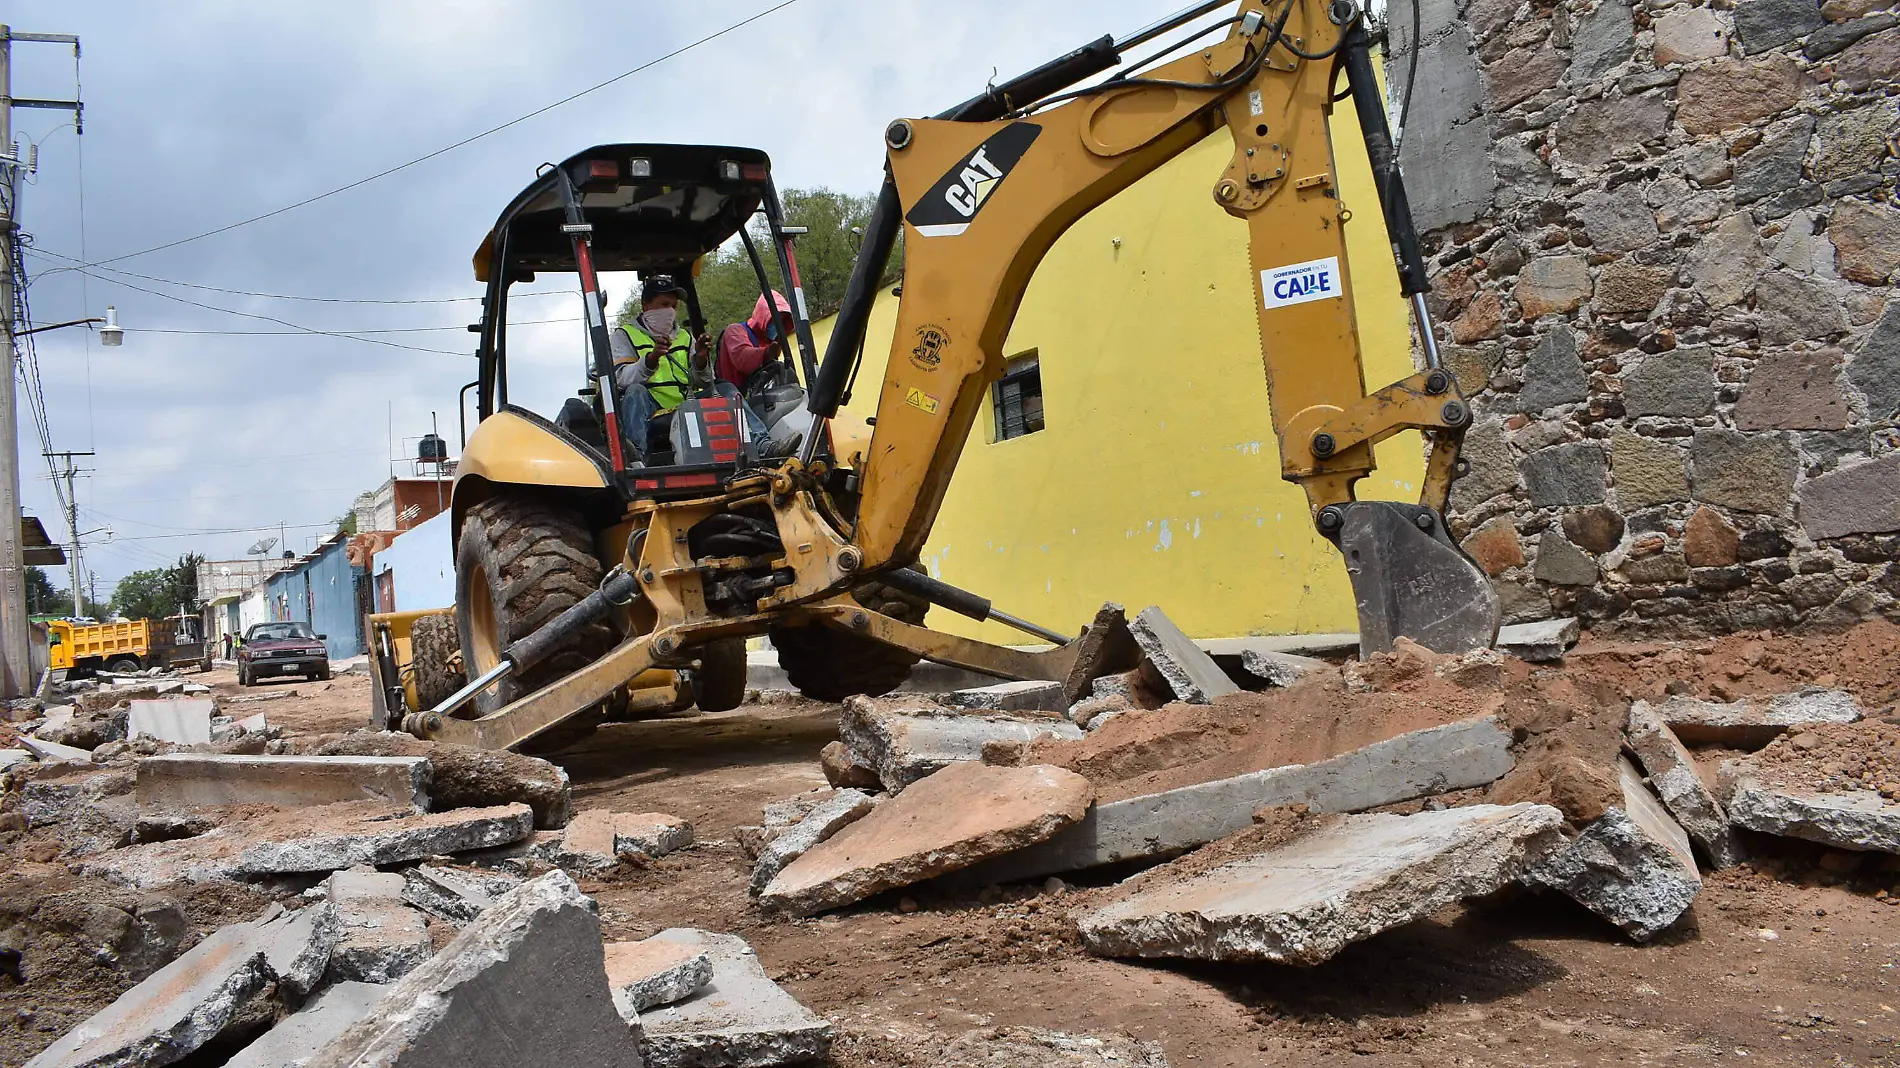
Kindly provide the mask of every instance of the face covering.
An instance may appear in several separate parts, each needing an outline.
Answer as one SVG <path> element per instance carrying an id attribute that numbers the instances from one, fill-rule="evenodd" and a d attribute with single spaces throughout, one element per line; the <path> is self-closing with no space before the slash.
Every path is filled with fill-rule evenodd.
<path id="1" fill-rule="evenodd" d="M 675 331 L 677 323 L 677 308 L 657 307 L 643 311 L 640 318 L 648 333 L 657 338 L 670 338 Z"/>

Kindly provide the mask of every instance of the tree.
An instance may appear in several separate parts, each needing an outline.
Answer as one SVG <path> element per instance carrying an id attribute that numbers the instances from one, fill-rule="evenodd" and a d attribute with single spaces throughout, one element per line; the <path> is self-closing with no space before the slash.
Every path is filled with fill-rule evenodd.
<path id="1" fill-rule="evenodd" d="M 70 598 L 61 596 L 42 567 L 32 566 L 25 570 L 25 582 L 29 615 L 71 614 L 67 611 L 55 611 L 56 607 L 62 603 L 70 610 Z"/>
<path id="2" fill-rule="evenodd" d="M 344 513 L 335 520 L 338 534 L 354 535 L 358 533 L 358 524 L 356 511 L 352 510 Z"/>
<path id="3" fill-rule="evenodd" d="M 180 557 L 176 564 L 170 567 L 133 572 L 121 579 L 113 594 L 111 605 L 127 619 L 159 619 L 182 612 L 196 613 L 201 606 L 197 593 L 197 571 L 204 558 L 201 554 L 188 553 Z"/>
<path id="4" fill-rule="evenodd" d="M 809 232 L 795 239 L 795 252 L 810 314 L 817 319 L 834 313 L 841 304 L 857 255 L 860 229 L 869 221 L 876 197 L 851 195 L 820 188 L 784 191 L 783 198 L 787 225 L 806 226 Z M 742 244 L 736 240 L 707 257 L 694 285 L 708 329 L 715 337 L 730 324 L 747 320 L 761 294 L 756 272 Z M 755 220 L 750 229 L 772 287 L 790 297 L 790 288 L 779 275 L 777 258 L 762 220 Z M 619 312 L 618 322 L 628 322 L 639 313 L 638 290 L 629 293 Z M 893 281 L 901 274 L 901 247 L 894 252 L 883 281 Z"/>

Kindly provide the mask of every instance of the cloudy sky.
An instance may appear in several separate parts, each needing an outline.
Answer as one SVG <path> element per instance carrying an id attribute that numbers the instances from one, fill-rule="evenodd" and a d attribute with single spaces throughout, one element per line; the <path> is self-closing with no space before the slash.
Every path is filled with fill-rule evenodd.
<path id="1" fill-rule="evenodd" d="M 497 0 L 305 4 L 11 0 L 6 17 L 16 32 L 71 33 L 82 37 L 83 140 L 56 111 L 16 111 L 15 139 L 40 144 L 38 172 L 22 198 L 36 323 L 98 315 L 113 303 L 128 331 L 125 346 L 108 350 L 77 329 L 36 339 L 54 449 L 95 450 L 78 485 L 81 530 L 111 528 L 86 540 L 101 597 L 127 572 L 166 563 L 187 550 L 234 558 L 283 523 L 289 548 L 307 550 L 358 493 L 380 485 L 436 414 L 456 448 L 456 390 L 473 376 L 472 337 L 461 329 L 478 314 L 469 256 L 495 215 L 541 164 L 595 143 L 638 140 L 745 144 L 771 152 L 779 185 L 870 192 L 879 177 L 881 128 L 892 116 L 929 114 L 1103 33 L 1124 34 L 1169 12 L 1178 0 L 965 0 L 803 0 L 616 84 L 420 164 L 249 226 L 137 255 L 355 182 L 545 106 L 770 8 L 780 0 L 703 0 L 682 4 Z M 62 45 L 14 44 L 14 95 L 64 98 L 74 91 L 74 58 Z M 533 348 L 550 399 L 579 385 L 579 328 L 560 323 L 534 327 Z M 66 530 L 22 397 L 21 440 L 24 506 L 61 539 Z M 574 297 L 516 302 L 516 319 L 560 319 L 578 314 Z M 250 315 L 324 331 L 447 329 L 369 335 L 389 344 L 312 334 Z"/>

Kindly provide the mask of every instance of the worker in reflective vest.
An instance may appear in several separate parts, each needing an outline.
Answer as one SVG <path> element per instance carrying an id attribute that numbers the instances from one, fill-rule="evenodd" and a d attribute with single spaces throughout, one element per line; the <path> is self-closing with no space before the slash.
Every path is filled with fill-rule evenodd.
<path id="1" fill-rule="evenodd" d="M 650 421 L 675 409 L 692 390 L 694 368 L 704 369 L 710 350 L 709 338 L 692 338 L 679 319 L 679 304 L 686 291 L 669 275 L 654 275 L 642 280 L 642 313 L 609 334 L 615 365 L 615 383 L 620 392 L 619 418 L 623 436 L 643 463 L 648 453 L 648 433 Z"/>

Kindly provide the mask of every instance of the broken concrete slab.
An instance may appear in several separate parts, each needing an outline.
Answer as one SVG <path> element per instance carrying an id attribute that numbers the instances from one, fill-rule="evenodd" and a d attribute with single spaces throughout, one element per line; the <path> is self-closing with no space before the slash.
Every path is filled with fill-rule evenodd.
<path id="1" fill-rule="evenodd" d="M 1581 630 L 1579 622 L 1576 618 L 1562 618 L 1527 623 L 1511 624 L 1500 627 L 1494 647 L 1530 662 L 1541 663 L 1561 660 L 1567 651 L 1579 641 Z"/>
<path id="2" fill-rule="evenodd" d="M 1216 697 L 1239 689 L 1206 652 L 1197 645 L 1156 606 L 1149 606 L 1128 624 L 1131 635 L 1143 654 L 1144 659 L 1178 700 L 1189 703 L 1208 704 Z"/>
<path id="3" fill-rule="evenodd" d="M 341 935 L 340 911 L 327 900 L 289 913 L 274 905 L 260 920 L 266 963 L 281 990 L 298 999 L 310 993 L 324 977 L 332 954 Z"/>
<path id="4" fill-rule="evenodd" d="M 304 1068 L 314 1056 L 349 1027 L 372 1011 L 389 990 L 386 986 L 345 981 L 327 988 L 311 1003 L 279 1022 L 224 1064 L 226 1068 Z"/>
<path id="5" fill-rule="evenodd" d="M 33 736 L 54 739 L 55 734 L 71 724 L 75 720 L 76 706 L 67 705 L 45 707 L 40 723 L 32 732 Z"/>
<path id="6" fill-rule="evenodd" d="M 1141 652 L 1130 632 L 1124 606 L 1118 603 L 1106 602 L 1098 611 L 1095 617 L 1076 641 L 1078 654 L 1063 684 L 1065 698 L 1071 704 L 1088 695 L 1090 685 L 1097 678 L 1134 669 L 1140 664 Z"/>
<path id="7" fill-rule="evenodd" d="M 964 762 L 927 777 L 805 853 L 782 870 L 758 896 L 761 907 L 803 916 L 856 902 L 880 892 L 952 871 L 1044 840 L 1083 817 L 1093 796 L 1093 786 L 1082 776 L 1051 766 L 1004 768 Z"/>
<path id="8" fill-rule="evenodd" d="M 135 986 L 27 1062 L 28 1068 L 111 1068 L 171 1064 L 213 1039 L 275 977 L 267 955 L 292 921 L 278 912 L 263 920 L 227 925 Z"/>
<path id="9" fill-rule="evenodd" d="M 1062 683 L 1049 681 L 1029 680 L 1005 682 L 989 686 L 964 689 L 941 695 L 935 699 L 947 707 L 973 710 L 1062 712 L 1067 706 Z"/>
<path id="10" fill-rule="evenodd" d="M 358 732 L 325 741 L 315 755 L 336 756 L 421 756 L 429 759 L 432 770 L 429 791 L 432 804 L 438 809 L 487 807 L 522 802 L 533 808 L 536 828 L 546 830 L 564 827 L 572 815 L 571 791 L 566 770 L 548 761 L 521 753 L 422 740 L 406 734 L 379 732 Z"/>
<path id="11" fill-rule="evenodd" d="M 877 802 L 870 796 L 855 789 L 841 789 L 813 808 L 795 823 L 778 830 L 760 850 L 749 885 L 750 894 L 757 896 L 783 868 L 846 826 L 869 813 Z M 768 807 L 768 829 L 771 815 Z"/>
<path id="12" fill-rule="evenodd" d="M 855 696 L 846 699 L 839 720 L 840 736 L 855 762 L 874 768 L 884 787 L 894 793 L 954 763 L 981 760 L 984 745 L 995 742 L 1021 743 L 1044 738 L 1077 739 L 1083 735 L 1081 728 L 1062 720 L 1021 715 L 961 713 L 930 704 Z"/>
<path id="13" fill-rule="evenodd" d="M 1900 854 L 1900 806 L 1872 790 L 1818 792 L 1770 786 L 1745 776 L 1737 781 L 1726 808 L 1734 825 L 1754 831 L 1815 842 L 1839 849 Z"/>
<path id="14" fill-rule="evenodd" d="M 605 946 L 605 966 L 616 1009 L 626 1021 L 638 1021 L 638 1014 L 652 1008 L 681 1001 L 705 987 L 713 978 L 712 959 L 705 947 L 685 942 L 654 938 L 641 941 L 610 943 Z"/>
<path id="15" fill-rule="evenodd" d="M 391 983 L 426 960 L 433 951 L 430 936 L 423 915 L 402 902 L 407 880 L 403 874 L 361 867 L 332 873 L 324 884 L 326 896 L 337 912 L 340 933 L 329 960 L 326 978 L 329 982 L 354 981 L 381 984 Z"/>
<path id="16" fill-rule="evenodd" d="M 518 876 L 474 869 L 429 865 L 419 865 L 403 871 L 402 901 L 430 915 L 460 927 L 465 925 L 522 882 Z"/>
<path id="17" fill-rule="evenodd" d="M 1312 674 L 1331 670 L 1333 666 L 1326 661 L 1311 657 L 1265 650 L 1245 649 L 1240 654 L 1240 665 L 1244 672 L 1269 686 L 1287 687 Z"/>
<path id="18" fill-rule="evenodd" d="M 1812 688 L 1777 695 L 1765 702 L 1756 697 L 1725 704 L 1710 702 L 1683 695 L 1673 696 L 1656 708 L 1661 717 L 1683 742 L 1690 744 L 1716 744 L 1753 748 L 1764 746 L 1789 728 L 1814 724 L 1857 722 L 1863 714 L 1855 698 L 1844 690 Z"/>
<path id="19" fill-rule="evenodd" d="M 1647 941 L 1676 922 L 1699 894 L 1702 884 L 1686 833 L 1648 792 L 1633 764 L 1627 758 L 1618 760 L 1623 803 L 1590 824 L 1577 839 L 1527 872 L 1525 882 L 1561 892 L 1613 923 L 1638 942 Z"/>
<path id="20" fill-rule="evenodd" d="M 1377 814 L 1342 816 L 1310 835 L 1183 880 L 1172 879 L 1166 867 L 1139 878 L 1128 895 L 1080 919 L 1084 945 L 1098 956 L 1177 957 L 1210 960 L 1262 960 L 1311 966 L 1331 958 L 1347 945 L 1427 915 L 1458 900 L 1493 893 L 1560 845 L 1561 812 L 1547 805 L 1521 804 L 1442 809 L 1408 816 Z"/>
<path id="21" fill-rule="evenodd" d="M 93 751 L 77 747 L 31 737 L 19 737 L 19 744 L 41 761 L 49 763 L 66 761 L 91 763 Z"/>
<path id="22" fill-rule="evenodd" d="M 1304 804 L 1317 813 L 1355 812 L 1440 793 L 1486 785 L 1508 773 L 1514 765 L 1510 731 L 1493 718 L 1481 717 L 1403 734 L 1324 761 L 1277 768 L 1095 806 L 1080 823 L 1044 842 L 972 868 L 960 882 L 1002 883 L 1079 870 L 1118 861 L 1163 857 L 1217 840 L 1247 828 L 1255 811 L 1268 806 Z"/>
<path id="23" fill-rule="evenodd" d="M 1640 699 L 1631 705 L 1626 732 L 1627 739 L 1657 795 L 1696 846 L 1716 869 L 1732 866 L 1740 860 L 1726 813 L 1698 772 L 1693 757 L 1652 706 Z"/>
<path id="24" fill-rule="evenodd" d="M 204 744 L 212 741 L 211 720 L 216 708 L 215 702 L 208 699 L 131 700 L 128 715 L 128 738 L 148 737 L 163 741 L 186 745 Z"/>
<path id="25" fill-rule="evenodd" d="M 674 942 L 707 952 L 714 968 L 711 982 L 687 1000 L 640 1016 L 643 1033 L 640 1047 L 649 1068 L 703 1068 L 715 1065 L 748 1068 L 821 1060 L 829 1054 L 833 1027 L 771 981 L 750 947 L 741 937 L 678 927 L 661 932 L 648 941 Z"/>
<path id="26" fill-rule="evenodd" d="M 418 812 L 428 811 L 429 762 L 423 757 L 279 756 L 236 756 L 200 753 L 178 753 L 148 757 L 138 761 L 137 800 L 142 808 L 180 808 L 242 804 L 263 804 L 296 807 L 365 800 L 381 801 Z"/>
<path id="27" fill-rule="evenodd" d="M 590 874 L 604 872 L 626 858 L 642 855 L 649 858 L 660 857 L 692 843 L 692 826 L 676 817 L 660 813 L 619 813 L 595 808 L 575 815 L 564 831 L 560 848 L 553 861 L 562 867 Z"/>
<path id="28" fill-rule="evenodd" d="M 20 810 L 31 830 L 59 826 L 65 845 L 64 856 L 81 857 L 119 848 L 130 841 L 138 816 L 133 796 L 134 778 L 131 768 L 120 766 L 102 766 L 77 761 L 35 765 L 18 771 L 30 775 L 20 790 Z"/>
<path id="29" fill-rule="evenodd" d="M 378 803 L 357 802 L 316 808 L 267 811 L 252 819 L 235 820 L 197 837 L 136 845 L 89 857 L 81 865 L 82 872 L 145 889 L 174 882 L 253 878 L 267 875 L 337 871 L 357 865 L 386 866 L 437 855 L 487 848 L 518 841 L 531 834 L 533 812 L 524 804 L 419 815 L 405 814 Z"/>
<path id="30" fill-rule="evenodd" d="M 570 1068 L 641 1068 L 641 1058 L 627 1024 L 616 1013 L 606 979 L 599 923 L 590 902 L 564 873 L 553 872 L 518 887 L 475 920 L 441 951 L 393 985 L 375 1007 L 311 1059 L 307 1068 Z"/>
<path id="31" fill-rule="evenodd" d="M 0 772 L 16 765 L 36 760 L 35 754 L 25 749 L 13 748 L 0 749 Z"/>

